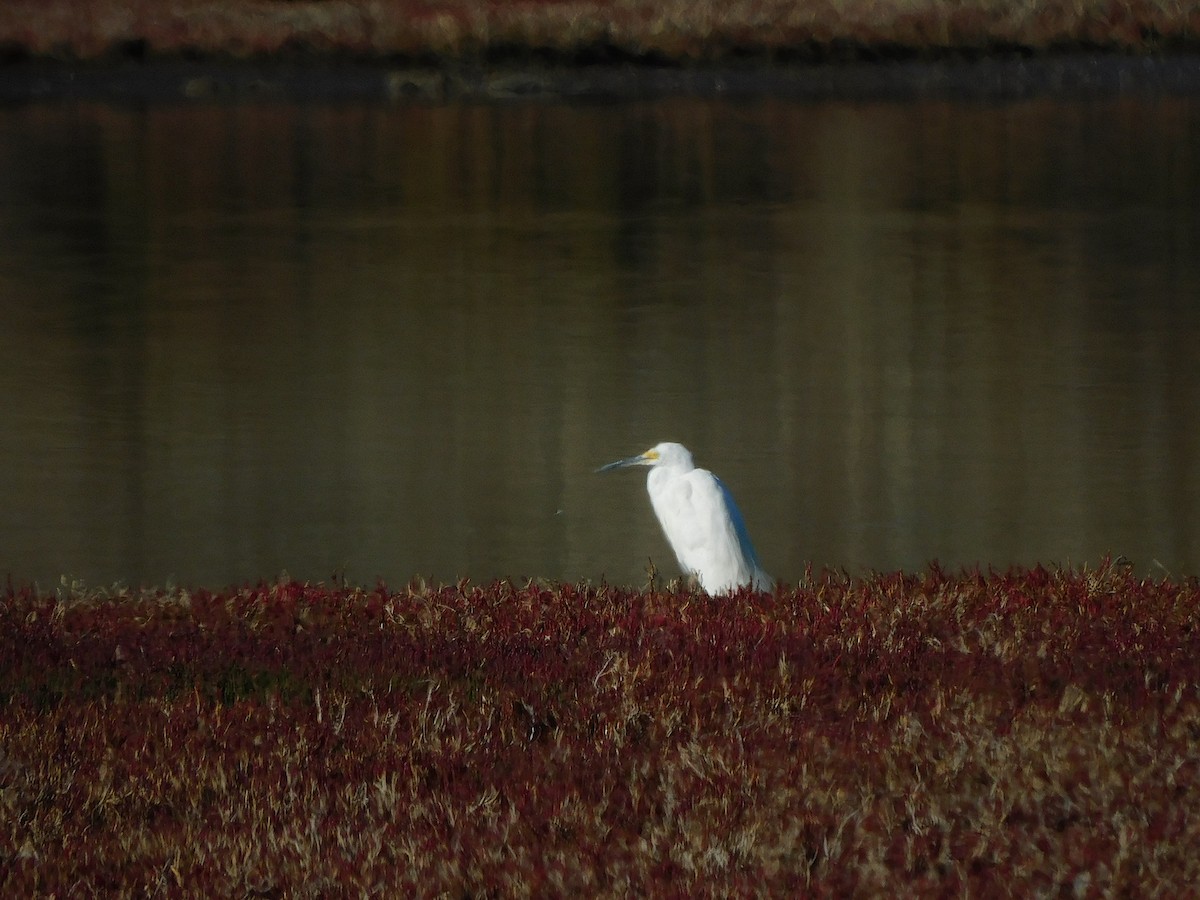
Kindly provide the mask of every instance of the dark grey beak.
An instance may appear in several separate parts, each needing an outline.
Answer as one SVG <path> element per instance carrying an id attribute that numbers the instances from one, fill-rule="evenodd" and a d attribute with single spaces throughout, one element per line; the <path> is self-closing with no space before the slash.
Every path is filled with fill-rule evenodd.
<path id="1" fill-rule="evenodd" d="M 600 473 L 616 469 L 621 468 L 639 465 L 645 461 L 643 454 L 615 461 L 600 467 L 594 471 Z"/>

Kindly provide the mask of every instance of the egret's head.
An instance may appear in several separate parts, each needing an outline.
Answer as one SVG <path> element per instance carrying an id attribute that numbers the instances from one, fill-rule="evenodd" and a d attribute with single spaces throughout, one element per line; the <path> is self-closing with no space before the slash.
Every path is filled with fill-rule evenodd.
<path id="1" fill-rule="evenodd" d="M 681 444 L 670 442 L 662 442 L 638 455 L 610 463 L 596 470 L 598 472 L 633 466 L 650 466 L 681 467 L 689 470 L 694 467 L 691 453 Z"/>

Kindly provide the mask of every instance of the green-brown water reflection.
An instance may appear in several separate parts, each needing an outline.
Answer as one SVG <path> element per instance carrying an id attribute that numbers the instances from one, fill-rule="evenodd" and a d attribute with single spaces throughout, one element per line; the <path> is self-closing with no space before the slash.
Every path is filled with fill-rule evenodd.
<path id="1" fill-rule="evenodd" d="M 62 104 L 0 109 L 0 386 L 6 422 L 0 445 L 0 571 L 52 585 L 65 572 L 91 582 L 221 584 L 279 574 L 321 579 L 344 566 L 351 580 L 525 576 L 641 583 L 647 556 L 675 573 L 637 476 L 593 476 L 594 466 L 666 439 L 683 441 L 734 489 L 768 570 L 793 582 L 808 562 L 851 569 L 1096 560 L 1108 550 L 1185 574 L 1200 569 L 1200 364 L 1200 114 L 1191 98 L 989 104 L 667 100 L 587 105 L 165 105 L 140 108 Z"/>

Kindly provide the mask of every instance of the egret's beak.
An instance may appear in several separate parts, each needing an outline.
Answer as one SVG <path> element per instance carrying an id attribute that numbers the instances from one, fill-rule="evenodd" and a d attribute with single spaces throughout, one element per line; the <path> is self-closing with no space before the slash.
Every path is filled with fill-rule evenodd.
<path id="1" fill-rule="evenodd" d="M 615 461 L 605 465 L 595 470 L 596 474 L 620 468 L 641 465 L 647 462 L 646 454 L 640 454 L 635 456 Z"/>

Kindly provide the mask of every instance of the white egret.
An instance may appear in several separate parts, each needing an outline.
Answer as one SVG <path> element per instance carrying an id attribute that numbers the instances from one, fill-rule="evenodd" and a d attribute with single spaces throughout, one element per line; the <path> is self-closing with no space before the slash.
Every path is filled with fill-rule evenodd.
<path id="1" fill-rule="evenodd" d="M 680 443 L 663 442 L 639 455 L 616 461 L 600 468 L 597 473 L 630 466 L 648 466 L 647 488 L 656 516 L 685 574 L 695 576 L 704 590 L 711 595 L 729 593 L 748 584 L 757 590 L 772 591 L 774 580 L 761 568 L 739 509 L 727 488 L 712 472 L 696 467 L 691 453 Z"/>

